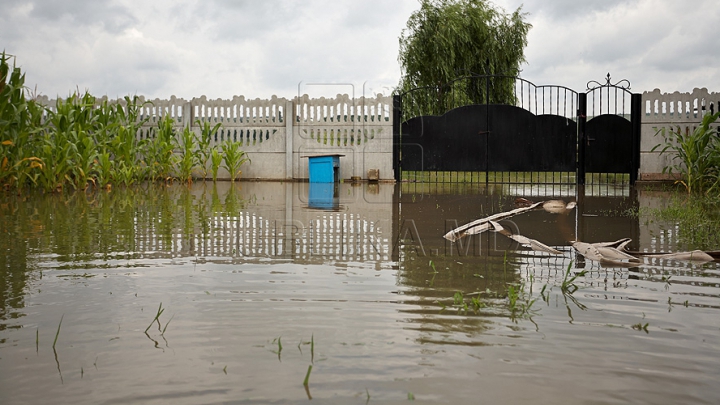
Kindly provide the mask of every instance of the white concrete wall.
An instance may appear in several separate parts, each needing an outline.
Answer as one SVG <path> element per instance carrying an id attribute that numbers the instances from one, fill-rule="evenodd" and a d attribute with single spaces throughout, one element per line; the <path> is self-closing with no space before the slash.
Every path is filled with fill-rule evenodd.
<path id="1" fill-rule="evenodd" d="M 382 180 L 393 180 L 392 97 L 383 96 L 351 98 L 347 95 L 338 95 L 334 98 L 311 98 L 306 95 L 290 100 L 274 96 L 269 99 L 248 100 L 241 96 L 226 100 L 221 99 L 209 100 L 204 96 L 187 101 L 174 96 L 167 100 L 146 100 L 141 97 L 141 102 L 149 101 L 141 110 L 142 118 L 150 118 L 138 134 L 142 139 L 152 135 L 152 130 L 163 116 L 173 117 L 178 134 L 184 127 L 190 126 L 198 136 L 201 130 L 196 121 L 222 124 L 222 129 L 212 145 L 218 145 L 229 140 L 242 142 L 242 150 L 246 152 L 252 162 L 242 165 L 242 178 L 262 180 L 308 180 L 308 155 L 333 154 L 346 155 L 340 159 L 340 175 L 342 179 L 349 179 L 354 176 L 367 179 L 368 169 L 378 169 Z M 52 108 L 56 101 L 45 98 L 38 101 Z M 219 178 L 229 178 L 228 172 L 221 168 Z M 110 102 L 125 104 L 125 100 L 119 99 Z M 108 99 L 104 97 L 96 99 L 98 104 Z"/>
<path id="2" fill-rule="evenodd" d="M 695 88 L 692 93 L 662 93 L 658 88 L 651 92 L 644 92 L 642 98 L 642 117 L 639 180 L 651 181 L 656 180 L 669 180 L 675 178 L 669 174 L 663 174 L 663 168 L 673 165 L 671 153 L 660 154 L 665 142 L 662 132 L 672 130 L 693 131 L 701 122 L 704 115 L 712 110 L 717 113 L 720 100 L 720 93 L 711 93 L 705 88 L 700 89 Z M 651 150 L 657 145 L 662 145 L 654 151 Z"/>
<path id="3" fill-rule="evenodd" d="M 368 169 L 379 169 L 381 180 L 392 180 L 394 176 L 392 161 L 392 98 L 379 95 L 373 98 L 351 98 L 347 95 L 338 95 L 334 98 L 311 98 L 306 95 L 290 100 L 273 96 L 270 100 L 246 100 L 242 97 L 236 97 L 231 100 L 208 100 L 204 97 L 194 99 L 183 106 L 178 106 L 185 100 L 177 100 L 173 110 L 161 100 L 154 100 L 153 105 L 161 106 L 161 113 L 184 111 L 177 121 L 180 128 L 191 122 L 196 133 L 200 132 L 195 121 L 223 124 L 222 134 L 215 144 L 229 140 L 240 141 L 252 162 L 242 167 L 242 178 L 264 180 L 308 180 L 308 155 L 333 154 L 346 155 L 340 159 L 340 175 L 343 180 L 356 176 L 366 180 Z M 227 178 L 227 172 L 221 171 L 220 175 Z M 286 116 L 293 117 L 289 122 Z"/>

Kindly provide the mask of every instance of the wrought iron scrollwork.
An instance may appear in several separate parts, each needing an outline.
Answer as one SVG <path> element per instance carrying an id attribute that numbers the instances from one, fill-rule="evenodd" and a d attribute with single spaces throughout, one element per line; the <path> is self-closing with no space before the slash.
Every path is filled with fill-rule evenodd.
<path id="1" fill-rule="evenodd" d="M 626 79 L 623 79 L 613 84 L 611 81 L 611 76 L 609 72 L 606 77 L 606 84 L 601 84 L 600 82 L 592 80 L 588 82 L 586 86 L 588 90 L 590 90 L 602 87 L 615 87 L 627 90 L 630 90 L 631 86 L 630 81 Z M 591 87 L 592 84 L 595 87 Z"/>

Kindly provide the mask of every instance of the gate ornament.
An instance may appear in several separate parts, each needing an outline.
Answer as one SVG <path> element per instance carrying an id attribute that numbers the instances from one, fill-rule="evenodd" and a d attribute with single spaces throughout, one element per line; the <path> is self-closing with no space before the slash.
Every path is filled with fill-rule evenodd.
<path id="1" fill-rule="evenodd" d="M 611 76 L 609 72 L 606 77 L 606 84 L 601 84 L 600 82 L 592 80 L 588 82 L 586 86 L 588 91 L 596 89 L 602 87 L 616 87 L 627 90 L 630 90 L 630 83 L 628 79 L 623 79 L 614 84 L 611 83 Z M 591 87 L 590 88 L 591 84 L 597 85 L 595 87 Z"/>

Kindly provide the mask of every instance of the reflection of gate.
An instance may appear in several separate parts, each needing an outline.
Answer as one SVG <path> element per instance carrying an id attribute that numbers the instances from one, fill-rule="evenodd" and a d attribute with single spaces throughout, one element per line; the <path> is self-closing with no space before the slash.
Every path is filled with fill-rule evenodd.
<path id="1" fill-rule="evenodd" d="M 578 183 L 584 183 L 585 173 L 629 173 L 631 183 L 635 180 L 639 163 L 639 136 L 632 131 L 638 128 L 628 120 L 631 108 L 639 114 L 639 95 L 634 95 L 625 102 L 626 88 L 607 83 L 580 94 L 563 86 L 537 86 L 523 79 L 503 76 L 472 76 L 461 78 L 441 87 L 413 89 L 395 98 L 395 172 L 398 180 L 402 179 L 402 172 L 519 172 L 571 173 Z M 498 95 L 497 87 L 505 89 L 505 95 Z M 591 106 L 590 120 L 587 112 L 588 98 Z M 613 89 L 615 98 L 610 101 Z M 511 99 L 510 103 L 501 101 Z"/>

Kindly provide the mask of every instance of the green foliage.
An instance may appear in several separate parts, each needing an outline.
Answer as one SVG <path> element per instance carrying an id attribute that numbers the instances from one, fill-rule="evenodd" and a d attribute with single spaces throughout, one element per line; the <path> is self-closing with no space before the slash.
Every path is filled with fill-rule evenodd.
<path id="1" fill-rule="evenodd" d="M 203 178 L 207 178 L 207 166 L 208 160 L 212 159 L 215 152 L 215 148 L 211 146 L 213 139 L 217 134 L 217 133 L 222 127 L 222 123 L 218 123 L 213 127 L 208 121 L 200 121 L 199 119 L 195 122 L 201 129 L 201 134 L 198 139 L 197 152 L 197 161 L 196 163 L 200 168 L 203 174 Z M 213 180 L 217 180 L 216 171 L 214 171 Z M 213 159 L 213 168 L 215 168 L 214 164 L 215 162 Z"/>
<path id="2" fill-rule="evenodd" d="M 679 181 L 685 186 L 688 193 L 697 193 L 720 194 L 720 139 L 716 128 L 710 126 L 720 117 L 720 111 L 714 114 L 706 114 L 703 118 L 701 124 L 691 132 L 683 130 L 679 127 L 666 133 L 666 131 L 661 132 L 666 143 L 654 146 L 653 151 L 662 146 L 661 154 L 668 152 L 672 153 L 672 165 L 663 169 L 663 173 L 679 173 L 683 179 Z"/>
<path id="3" fill-rule="evenodd" d="M 0 57 L 0 185 L 20 187 L 27 183 L 37 184 L 40 169 L 45 166 L 43 161 L 38 157 L 34 155 L 37 134 L 42 131 L 43 126 L 42 122 L 44 109 L 33 100 L 27 100 L 25 93 L 25 76 L 18 67 L 13 64 L 11 69 L 9 62 L 11 57 L 3 51 Z"/>
<path id="4" fill-rule="evenodd" d="M 211 150 L 211 164 L 212 178 L 214 182 L 217 180 L 218 171 L 223 161 L 223 157 L 219 148 L 213 147 Z"/>
<path id="5" fill-rule="evenodd" d="M 250 161 L 245 152 L 241 150 L 241 143 L 239 142 L 229 141 L 221 145 L 224 155 L 225 166 L 223 166 L 229 173 L 231 182 L 236 180 L 239 176 L 241 172 L 240 168 L 242 164 Z"/>
<path id="6" fill-rule="evenodd" d="M 170 319 L 163 328 L 159 320 L 160 316 L 164 313 L 165 308 L 162 307 L 162 303 L 160 303 L 158 310 L 155 316 L 144 332 L 146 334 L 153 324 L 157 322 L 158 326 L 158 331 L 160 331 L 163 336 L 166 331 L 168 326 L 174 317 L 174 314 Z"/>
<path id="7" fill-rule="evenodd" d="M 313 366 L 312 365 L 308 365 L 308 367 L 305 378 L 303 382 L 303 384 L 306 388 L 307 387 L 309 383 L 309 379 L 312 369 Z"/>
<path id="8" fill-rule="evenodd" d="M 47 108 L 28 98 L 24 75 L 19 68 L 10 65 L 11 56 L 3 52 L 0 56 L 0 187 L 20 190 L 27 186 L 38 187 L 47 192 L 58 192 L 67 188 L 84 190 L 91 186 L 109 188 L 113 184 L 129 186 L 143 180 L 157 180 L 170 181 L 176 178 L 189 183 L 195 174 L 207 175 L 208 160 L 212 160 L 213 179 L 217 179 L 217 172 L 224 158 L 227 167 L 234 179 L 239 176 L 241 164 L 249 160 L 238 144 L 223 145 L 223 149 L 213 146 L 213 140 L 221 126 L 198 121 L 200 128 L 199 136 L 190 128 L 185 128 L 178 138 L 175 129 L 176 121 L 168 115 L 163 116 L 145 140 L 139 136 L 149 117 L 142 117 L 142 109 L 150 102 L 144 102 L 137 96 L 128 96 L 117 102 L 99 101 L 89 93 L 74 93 L 65 99 L 59 98 L 54 106 Z"/>
<path id="9" fill-rule="evenodd" d="M 516 76 L 521 64 L 525 62 L 524 49 L 527 44 L 527 35 L 531 25 L 523 20 L 525 16 L 519 8 L 511 14 L 505 14 L 503 10 L 496 9 L 488 0 L 421 0 L 421 9 L 412 14 L 400 38 L 400 49 L 399 60 L 403 74 L 398 89 L 403 92 L 419 87 L 426 87 L 427 91 L 413 92 L 411 105 L 404 104 L 404 110 L 414 110 L 425 115 L 441 115 L 459 102 L 464 104 L 485 103 L 508 103 L 514 101 L 514 80 L 497 77 L 487 82 L 483 79 L 455 81 L 459 76 L 476 75 Z"/>
<path id="10" fill-rule="evenodd" d="M 565 295 L 572 295 L 580 288 L 575 284 L 575 280 L 579 277 L 583 277 L 588 273 L 585 270 L 578 272 L 571 276 L 570 277 L 572 262 L 570 262 L 564 276 L 564 278 L 561 284 L 561 292 Z"/>
<path id="11" fill-rule="evenodd" d="M 197 137 L 193 131 L 189 127 L 185 127 L 181 136 L 182 141 L 180 149 L 180 155 L 178 159 L 178 176 L 181 181 L 189 184 L 192 183 L 192 177 L 194 169 L 198 166 L 199 156 L 199 152 L 197 149 Z"/>
<path id="12" fill-rule="evenodd" d="M 127 185 L 144 178 L 148 175 L 147 165 L 143 159 L 143 153 L 147 141 L 138 139 L 137 135 L 142 125 L 146 123 L 148 118 L 140 119 L 140 109 L 150 102 L 141 103 L 139 96 L 126 96 L 124 106 L 119 104 L 108 105 L 105 101 L 98 111 L 106 111 L 108 132 L 105 143 L 101 143 L 102 152 L 112 156 L 112 163 L 106 167 L 108 176 L 98 182 L 99 187 L 116 180 L 122 184 Z"/>
<path id="13" fill-rule="evenodd" d="M 510 318 L 513 322 L 517 322 L 518 319 L 531 319 L 536 311 L 532 308 L 538 298 L 532 298 L 531 294 L 526 293 L 524 284 L 517 286 L 508 283 L 507 291 L 508 306 L 510 310 Z"/>
<path id="14" fill-rule="evenodd" d="M 168 114 L 159 120 L 158 125 L 156 129 L 154 138 L 149 141 L 145 153 L 148 164 L 148 175 L 151 180 L 159 180 L 168 181 L 172 179 L 171 175 L 176 159 L 174 152 L 176 142 L 173 119 Z"/>

